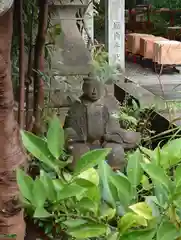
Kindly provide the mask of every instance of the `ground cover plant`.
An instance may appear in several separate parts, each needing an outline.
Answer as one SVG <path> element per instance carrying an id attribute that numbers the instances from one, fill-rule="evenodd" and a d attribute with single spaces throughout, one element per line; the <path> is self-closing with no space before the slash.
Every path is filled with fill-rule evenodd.
<path id="1" fill-rule="evenodd" d="M 58 118 L 54 117 L 50 122 L 46 138 L 41 138 L 25 131 L 21 132 L 23 143 L 28 152 L 29 152 L 40 161 L 40 174 L 34 179 L 29 176 L 21 169 L 17 169 L 17 180 L 21 194 L 21 200 L 28 218 L 41 228 L 49 239 L 58 239 L 63 235 L 65 239 L 96 239 L 131 240 L 140 239 L 149 240 L 153 239 L 158 240 L 177 240 L 181 239 L 181 167 L 180 163 L 181 149 L 181 138 L 170 141 L 161 148 L 159 146 L 154 150 L 141 147 L 132 153 L 128 155 L 128 163 L 124 174 L 118 171 L 114 172 L 105 161 L 110 149 L 100 149 L 89 152 L 82 157 L 76 166 L 74 172 L 69 172 L 66 167 L 69 161 L 63 161 L 61 157 L 64 153 L 64 133 Z"/>

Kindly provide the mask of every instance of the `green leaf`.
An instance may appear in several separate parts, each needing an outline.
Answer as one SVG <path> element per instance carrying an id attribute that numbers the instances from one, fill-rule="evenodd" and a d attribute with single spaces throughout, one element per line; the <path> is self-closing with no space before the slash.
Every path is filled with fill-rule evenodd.
<path id="1" fill-rule="evenodd" d="M 48 148 L 53 156 L 57 159 L 59 158 L 63 150 L 64 146 L 64 132 L 60 122 L 59 118 L 55 115 L 51 120 L 49 124 L 49 126 L 47 136 L 47 140 Z"/>
<path id="2" fill-rule="evenodd" d="M 89 187 L 87 191 L 83 194 L 83 196 L 88 198 L 97 203 L 99 203 L 101 199 L 101 195 L 100 188 L 94 185 L 93 187 Z"/>
<path id="3" fill-rule="evenodd" d="M 149 191 L 152 187 L 152 186 L 149 182 L 149 180 L 147 176 L 145 175 L 143 175 L 142 178 L 141 183 L 144 190 Z"/>
<path id="4" fill-rule="evenodd" d="M 137 239 L 142 240 L 152 240 L 155 234 L 155 229 L 151 230 L 138 230 L 132 231 L 128 233 L 123 235 L 120 240 L 139 240 Z"/>
<path id="5" fill-rule="evenodd" d="M 145 199 L 145 201 L 150 208 L 151 208 L 153 217 L 157 217 L 157 219 L 160 215 L 159 207 L 157 206 L 159 206 L 156 196 L 146 196 Z"/>
<path id="6" fill-rule="evenodd" d="M 77 175 L 89 169 L 90 168 L 94 167 L 100 163 L 101 162 L 105 160 L 107 155 L 108 155 L 111 150 L 112 149 L 98 149 L 87 152 L 83 155 L 77 163 L 75 167 L 74 175 Z"/>
<path id="7" fill-rule="evenodd" d="M 79 195 L 86 191 L 86 189 L 79 186 L 79 185 L 72 183 L 74 184 L 69 185 L 65 185 L 62 190 L 57 193 L 58 194 L 57 198 L 59 199 L 57 200 L 65 200 L 65 199 Z"/>
<path id="8" fill-rule="evenodd" d="M 114 173 L 111 177 L 110 175 L 110 180 L 111 182 L 116 188 L 120 198 L 119 200 L 126 205 L 129 205 L 129 203 L 131 199 L 131 185 L 127 178 L 124 176 L 119 175 L 115 174 Z M 123 197 L 124 195 L 124 199 Z"/>
<path id="9" fill-rule="evenodd" d="M 145 172 L 150 176 L 152 180 L 164 185 L 167 189 L 170 189 L 170 184 L 171 184 L 169 179 L 167 175 L 166 175 L 164 171 L 161 167 L 151 163 L 149 164 L 143 164 L 142 162 L 142 166 Z"/>
<path id="10" fill-rule="evenodd" d="M 175 171 L 175 186 L 177 187 L 181 186 L 181 165 L 178 165 Z"/>
<path id="11" fill-rule="evenodd" d="M 42 139 L 39 137 L 29 132 L 21 130 L 21 135 L 23 143 L 23 144 L 28 151 L 36 158 L 45 164 L 52 169 L 56 169 L 56 164 L 47 146 L 47 142 Z"/>
<path id="12" fill-rule="evenodd" d="M 97 172 L 94 168 L 89 168 L 89 169 L 83 172 L 79 175 L 78 174 L 77 178 L 84 179 L 96 185 L 97 187 L 99 184 L 99 176 Z"/>
<path id="13" fill-rule="evenodd" d="M 92 212 L 96 214 L 97 214 L 98 209 L 98 205 L 90 199 L 88 198 L 84 198 L 86 197 L 82 198 L 76 205 L 76 209 L 77 208 L 81 210 L 86 210 L 86 213 L 91 211 Z"/>
<path id="14" fill-rule="evenodd" d="M 69 217 L 66 221 L 62 222 L 66 227 L 71 228 L 81 227 L 81 225 L 83 225 L 87 223 L 87 220 L 82 219 L 80 218 L 81 219 L 75 218 L 77 219 L 70 218 Z"/>
<path id="15" fill-rule="evenodd" d="M 102 203 L 100 209 L 100 219 L 104 219 L 107 218 L 105 219 L 110 220 L 115 216 L 116 212 L 116 209 L 114 208 L 109 207 L 106 203 Z"/>
<path id="16" fill-rule="evenodd" d="M 150 220 L 154 217 L 152 215 L 152 211 L 151 209 L 146 202 L 141 202 L 137 203 L 128 207 L 134 212 L 140 216 L 144 217 L 145 219 Z"/>
<path id="17" fill-rule="evenodd" d="M 42 170 L 40 172 L 40 181 L 43 183 L 45 191 L 46 191 L 47 198 L 51 201 L 55 201 L 57 197 L 54 185 L 52 180 L 48 175 L 47 173 Z"/>
<path id="18" fill-rule="evenodd" d="M 34 213 L 34 216 L 32 217 L 37 218 L 47 218 L 51 216 L 51 215 L 47 210 L 42 207 L 37 207 Z"/>
<path id="19" fill-rule="evenodd" d="M 177 230 L 175 226 L 171 222 L 167 221 L 163 221 L 160 225 L 157 232 L 157 238 L 155 239 L 160 240 L 173 240 L 177 239 L 180 235 L 180 234 Z"/>
<path id="20" fill-rule="evenodd" d="M 162 150 L 168 154 L 169 163 L 169 167 L 170 167 L 177 164 L 180 160 L 181 152 L 181 138 L 178 138 L 173 140 L 168 142 L 168 143 L 163 146 Z"/>
<path id="21" fill-rule="evenodd" d="M 157 183 L 155 183 L 154 186 L 154 192 L 156 197 L 158 201 L 158 203 L 162 208 L 166 209 L 169 203 L 169 193 L 167 189 L 168 188 L 163 187 L 165 186 Z"/>
<path id="22" fill-rule="evenodd" d="M 140 146 L 141 151 L 147 156 L 151 159 L 153 159 L 155 156 L 155 152 L 154 151 L 147 148 L 142 147 Z"/>
<path id="23" fill-rule="evenodd" d="M 64 188 L 66 184 L 60 179 L 53 179 L 53 181 L 52 179 L 53 185 L 55 189 L 55 190 L 57 193 L 58 196 L 58 192 Z"/>
<path id="24" fill-rule="evenodd" d="M 93 184 L 93 183 L 85 179 L 77 178 L 75 179 L 75 183 L 82 187 L 86 188 L 90 188 L 96 185 Z"/>
<path id="25" fill-rule="evenodd" d="M 135 151 L 132 155 L 131 153 L 128 158 L 127 173 L 128 179 L 131 183 L 133 187 L 137 187 L 140 183 L 142 177 L 143 171 L 141 167 L 141 162 L 143 157 L 139 150 Z"/>
<path id="26" fill-rule="evenodd" d="M 113 173 L 112 169 L 110 167 L 106 162 L 102 161 L 99 165 L 98 170 L 99 177 L 101 182 L 101 187 L 102 195 L 101 193 L 103 200 L 104 200 L 108 203 L 113 207 L 115 207 L 116 206 L 114 197 L 113 196 L 110 186 L 109 179 L 110 177 Z"/>
<path id="27" fill-rule="evenodd" d="M 35 182 L 34 180 L 33 192 L 32 190 L 33 194 L 33 202 L 34 206 L 40 208 L 44 206 L 45 201 L 47 197 L 47 195 L 43 184 L 40 179 L 36 178 Z"/>
<path id="28" fill-rule="evenodd" d="M 110 233 L 107 238 L 107 240 L 118 240 L 119 233 L 117 232 L 113 232 L 115 233 Z"/>
<path id="29" fill-rule="evenodd" d="M 91 224 L 82 225 L 80 229 L 80 227 L 70 229 L 68 232 L 68 234 L 75 238 L 81 239 L 85 239 L 90 238 L 97 237 L 101 236 L 105 234 L 107 230 L 107 226 L 102 224 L 96 223 L 98 224 L 93 224 L 89 223 Z"/>
<path id="30" fill-rule="evenodd" d="M 120 220 L 118 224 L 118 226 L 120 230 L 120 231 L 123 235 L 125 232 L 133 227 L 146 226 L 147 226 L 147 222 L 145 218 L 143 217 L 130 212 L 130 213 L 125 214 Z"/>
<path id="31" fill-rule="evenodd" d="M 21 194 L 23 197 L 31 202 L 32 202 L 33 198 L 32 190 L 34 182 L 31 177 L 27 176 L 29 175 L 26 175 L 24 171 L 20 169 L 17 169 L 16 174 L 17 183 L 20 190 Z"/>

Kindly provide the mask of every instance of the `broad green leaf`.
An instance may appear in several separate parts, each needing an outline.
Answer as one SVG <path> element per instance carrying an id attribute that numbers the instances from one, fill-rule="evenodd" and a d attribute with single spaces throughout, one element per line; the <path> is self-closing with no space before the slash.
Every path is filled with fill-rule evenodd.
<path id="1" fill-rule="evenodd" d="M 167 221 L 163 221 L 159 227 L 157 233 L 157 238 L 155 239 L 160 240 L 173 240 L 177 239 L 180 235 L 180 234 L 177 230 L 175 226 L 171 222 Z"/>
<path id="2" fill-rule="evenodd" d="M 91 187 L 95 186 L 93 183 L 85 179 L 77 178 L 75 179 L 75 183 L 82 187 L 87 188 L 87 189 Z"/>
<path id="3" fill-rule="evenodd" d="M 57 166 L 47 146 L 47 142 L 42 139 L 39 137 L 29 132 L 21 130 L 21 135 L 23 143 L 23 144 L 28 151 L 36 158 L 45 164 L 52 169 L 56 169 L 56 165 Z"/>
<path id="4" fill-rule="evenodd" d="M 120 230 L 121 233 L 123 234 L 128 230 L 132 228 L 132 227 L 147 226 L 147 222 L 145 218 L 141 216 L 137 215 L 134 213 L 128 212 L 130 213 L 125 214 L 120 220 L 118 224 L 118 226 Z"/>
<path id="5" fill-rule="evenodd" d="M 167 189 L 170 189 L 171 185 L 170 181 L 168 177 L 165 173 L 163 169 L 161 167 L 151 163 L 149 164 L 143 164 L 142 162 L 142 166 L 145 172 L 151 177 L 152 181 L 155 181 L 159 183 L 164 185 Z"/>
<path id="6" fill-rule="evenodd" d="M 63 152 L 64 144 L 64 132 L 59 119 L 57 116 L 54 116 L 51 120 L 49 124 L 49 126 L 47 136 L 47 142 L 48 148 L 53 156 L 57 159 L 60 157 L 62 150 Z"/>
<path id="7" fill-rule="evenodd" d="M 99 185 L 99 176 L 97 172 L 94 168 L 89 168 L 89 169 L 81 173 L 76 177 L 78 178 L 88 180 L 90 182 L 91 182 L 97 186 Z"/>
<path id="8" fill-rule="evenodd" d="M 149 180 L 147 176 L 145 175 L 143 175 L 142 178 L 141 182 L 143 189 L 149 191 L 152 187 L 152 186 L 149 182 Z"/>
<path id="9" fill-rule="evenodd" d="M 110 204 L 112 207 L 116 207 L 115 200 L 111 191 L 109 181 L 110 176 L 114 173 L 113 172 L 109 165 L 106 162 L 102 161 L 99 165 L 98 169 L 98 173 L 99 175 L 101 188 L 102 196 L 103 200 Z"/>
<path id="10" fill-rule="evenodd" d="M 115 233 L 110 233 L 107 237 L 106 239 L 109 240 L 118 240 L 119 233 L 117 232 L 113 232 Z"/>
<path id="11" fill-rule="evenodd" d="M 154 193 L 158 201 L 158 203 L 162 208 L 166 209 L 169 203 L 169 193 L 167 189 L 168 188 L 163 187 L 165 186 L 157 183 L 155 183 L 154 186 Z"/>
<path id="12" fill-rule="evenodd" d="M 82 218 L 79 219 L 75 218 L 77 219 L 69 218 L 65 221 L 63 222 L 62 223 L 69 228 L 72 228 L 81 227 L 81 225 L 83 225 L 87 223 L 87 220 L 81 219 Z"/>
<path id="13" fill-rule="evenodd" d="M 147 148 L 141 147 L 140 146 L 141 151 L 147 156 L 151 159 L 153 159 L 155 155 L 154 151 Z"/>
<path id="14" fill-rule="evenodd" d="M 63 171 L 62 174 L 64 179 L 68 182 L 70 182 L 72 179 L 72 174 L 69 172 L 67 172 Z"/>
<path id="15" fill-rule="evenodd" d="M 107 220 L 111 220 L 115 215 L 116 213 L 116 209 L 114 208 L 112 208 L 105 203 L 102 203 L 100 209 L 100 218 L 103 219 L 101 218 L 105 219 L 106 218 Z"/>
<path id="16" fill-rule="evenodd" d="M 89 169 L 90 168 L 94 167 L 100 163 L 101 162 L 105 160 L 107 155 L 108 155 L 111 150 L 112 149 L 98 149 L 87 152 L 83 155 L 77 163 L 75 167 L 74 175 L 77 175 Z"/>
<path id="17" fill-rule="evenodd" d="M 32 190 L 34 182 L 31 177 L 27 176 L 29 175 L 26 175 L 24 171 L 20 169 L 17 169 L 16 173 L 16 177 L 19 189 L 20 189 L 21 194 L 23 197 L 31 202 L 33 201 L 33 197 Z"/>
<path id="18" fill-rule="evenodd" d="M 77 208 L 83 211 L 86 210 L 86 214 L 88 212 L 92 212 L 96 214 L 97 214 L 98 208 L 98 206 L 95 201 L 94 203 L 91 199 L 87 198 L 83 197 L 85 198 L 83 198 L 76 204 L 76 208 Z"/>
<path id="19" fill-rule="evenodd" d="M 86 191 L 86 189 L 79 186 L 80 185 L 75 184 L 67 185 L 69 184 L 65 185 L 62 189 L 62 190 L 57 193 L 58 197 L 57 195 L 58 200 L 64 200 L 68 198 L 73 197 L 82 193 Z"/>
<path id="20" fill-rule="evenodd" d="M 87 191 L 83 194 L 83 196 L 88 198 L 97 203 L 99 203 L 101 199 L 101 193 L 100 188 L 94 185 L 93 187 L 89 187 Z"/>
<path id="21" fill-rule="evenodd" d="M 57 192 L 58 195 L 58 192 L 64 188 L 65 187 L 65 183 L 60 179 L 54 179 L 52 180 L 53 184 L 54 187 Z"/>
<path id="22" fill-rule="evenodd" d="M 91 224 L 82 225 L 81 228 L 79 227 L 70 229 L 68 232 L 68 234 L 75 238 L 80 239 L 84 239 L 97 237 L 101 236 L 105 234 L 107 230 L 107 226 L 106 225 L 97 223 L 98 224 L 93 224 L 89 223 Z"/>
<path id="23" fill-rule="evenodd" d="M 146 202 L 141 202 L 137 203 L 128 207 L 134 212 L 140 216 L 144 217 L 145 219 L 150 220 L 153 218 L 152 211 L 151 209 Z"/>
<path id="24" fill-rule="evenodd" d="M 41 207 L 37 207 L 34 213 L 33 217 L 36 218 L 46 218 L 51 217 L 51 215 L 45 208 Z"/>
<path id="25" fill-rule="evenodd" d="M 175 186 L 177 187 L 181 186 L 181 165 L 180 165 L 178 166 L 177 167 L 175 173 Z"/>
<path id="26" fill-rule="evenodd" d="M 159 217 L 160 215 L 160 213 L 158 205 L 159 205 L 157 200 L 156 196 L 146 196 L 145 199 L 145 201 L 150 208 L 151 208 L 153 217 Z"/>
<path id="27" fill-rule="evenodd" d="M 141 167 L 141 162 L 143 157 L 139 150 L 135 151 L 132 155 L 131 153 L 128 158 L 127 173 L 128 179 L 131 183 L 133 187 L 137 187 L 140 183 L 143 172 L 142 168 Z"/>
<path id="28" fill-rule="evenodd" d="M 40 181 L 43 183 L 45 191 L 46 191 L 47 198 L 51 201 L 55 201 L 57 196 L 56 193 L 55 188 L 53 182 L 53 180 L 49 177 L 47 173 L 45 173 L 42 169 L 40 172 Z"/>
<path id="29" fill-rule="evenodd" d="M 121 240 L 152 240 L 155 234 L 155 229 L 153 230 L 138 230 L 132 231 L 128 233 L 123 235 L 120 239 Z"/>
<path id="30" fill-rule="evenodd" d="M 162 149 L 165 153 L 166 155 L 167 153 L 167 159 L 169 166 L 170 167 L 177 164 L 179 161 L 180 163 L 181 149 L 181 138 L 179 138 L 168 142 L 168 143 L 164 145 Z M 162 157 L 163 161 L 162 160 L 163 164 L 165 160 Z"/>
<path id="31" fill-rule="evenodd" d="M 131 186 L 130 182 L 126 178 L 116 174 L 112 174 L 114 175 L 110 176 L 110 180 L 111 182 L 116 188 L 120 198 L 120 202 L 124 203 L 128 206 L 131 199 Z M 124 195 L 124 200 L 123 198 Z"/>
<path id="32" fill-rule="evenodd" d="M 45 201 L 47 197 L 47 195 L 43 184 L 39 178 L 35 178 L 37 179 L 34 182 L 33 191 L 32 189 L 33 195 L 33 203 L 35 207 L 41 208 L 41 207 L 43 208 Z"/>

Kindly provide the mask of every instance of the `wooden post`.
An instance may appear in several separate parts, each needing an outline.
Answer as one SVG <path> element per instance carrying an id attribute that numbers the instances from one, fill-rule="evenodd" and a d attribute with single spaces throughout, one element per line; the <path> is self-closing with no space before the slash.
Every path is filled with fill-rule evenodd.
<path id="1" fill-rule="evenodd" d="M 106 11 L 105 15 L 106 23 L 106 46 L 108 50 L 109 56 L 109 64 L 114 66 L 116 65 L 121 68 L 124 73 L 125 67 L 125 18 L 124 14 L 125 10 L 125 0 L 119 1 L 121 0 L 106 0 L 105 3 L 105 7 Z"/>

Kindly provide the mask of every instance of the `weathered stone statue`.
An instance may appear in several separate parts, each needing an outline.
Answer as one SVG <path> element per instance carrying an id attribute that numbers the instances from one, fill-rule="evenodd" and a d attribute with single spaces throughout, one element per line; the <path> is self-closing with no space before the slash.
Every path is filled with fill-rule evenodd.
<path id="1" fill-rule="evenodd" d="M 124 157 L 124 149 L 128 149 L 133 148 L 139 143 L 140 139 L 140 133 L 126 131 L 120 128 L 120 124 L 111 114 L 109 110 L 104 101 L 103 90 L 104 92 L 104 86 L 98 81 L 92 77 L 87 77 L 89 78 L 84 79 L 83 88 L 83 93 L 79 100 L 73 103 L 66 117 L 64 126 L 67 142 L 68 148 L 73 156 L 73 162 L 71 166 L 73 168 L 75 164 L 80 158 L 81 155 L 93 149 L 98 148 L 110 148 L 113 150 L 109 155 L 107 160 L 109 165 L 114 169 L 118 169 L 122 170 L 125 164 Z"/>

